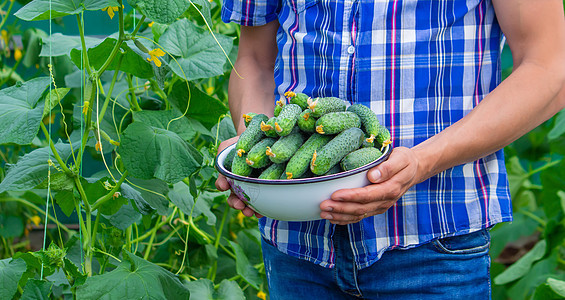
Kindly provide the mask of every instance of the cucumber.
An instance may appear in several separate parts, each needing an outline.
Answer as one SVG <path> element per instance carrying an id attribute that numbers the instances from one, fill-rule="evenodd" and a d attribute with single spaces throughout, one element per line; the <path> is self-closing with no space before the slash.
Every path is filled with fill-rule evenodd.
<path id="1" fill-rule="evenodd" d="M 328 135 L 337 134 L 347 129 L 352 128 L 361 128 L 361 121 L 357 114 L 350 112 L 344 111 L 346 112 L 334 112 L 328 113 L 320 117 L 316 122 L 316 132 L 320 134 Z"/>
<path id="2" fill-rule="evenodd" d="M 310 97 L 303 93 L 297 93 L 290 91 L 288 91 L 283 95 L 289 99 L 289 103 L 294 104 L 296 104 L 300 106 L 302 110 L 308 108 L 308 100 Z"/>
<path id="3" fill-rule="evenodd" d="M 314 133 L 315 131 L 316 120 L 317 119 L 312 116 L 311 115 L 312 111 L 308 108 L 307 107 L 300 115 L 297 121 L 297 124 L 302 131 L 305 132 L 310 133 Z"/>
<path id="4" fill-rule="evenodd" d="M 342 169 L 340 165 L 341 164 L 336 164 L 327 172 L 323 174 L 323 176 L 336 174 L 344 171 Z"/>
<path id="5" fill-rule="evenodd" d="M 250 122 L 251 121 L 253 117 L 257 115 L 256 113 L 250 112 L 251 113 L 243 114 L 242 117 L 244 120 L 245 126 L 248 127 Z"/>
<path id="6" fill-rule="evenodd" d="M 321 175 L 327 172 L 335 165 L 341 161 L 341 159 L 351 152 L 359 148 L 362 144 L 364 137 L 364 132 L 358 128 L 351 128 L 342 132 L 336 136 L 319 151 L 315 151 L 310 165 L 311 171 L 317 175 Z"/>
<path id="7" fill-rule="evenodd" d="M 361 121 L 363 130 L 369 135 L 367 142 L 371 143 L 379 133 L 379 128 L 381 127 L 376 114 L 368 107 L 364 105 L 360 104 L 353 104 L 347 108 L 347 111 L 352 112 L 358 115 Z"/>
<path id="8" fill-rule="evenodd" d="M 275 130 L 275 123 L 277 119 L 276 117 L 272 117 L 265 123 L 266 122 L 262 122 L 260 127 L 261 129 L 267 137 L 278 137 L 278 135 Z"/>
<path id="9" fill-rule="evenodd" d="M 389 131 L 386 127 L 382 126 L 379 126 L 379 130 L 377 135 L 376 136 L 377 143 L 381 145 L 381 151 L 387 145 L 392 143 L 391 135 Z"/>
<path id="10" fill-rule="evenodd" d="M 294 132 L 286 136 L 282 137 L 271 147 L 267 147 L 266 153 L 270 159 L 274 163 L 282 163 L 288 161 L 300 147 L 304 141 L 302 134 L 298 131 L 292 131 Z"/>
<path id="11" fill-rule="evenodd" d="M 285 104 L 285 100 L 282 99 L 277 101 L 276 102 L 274 110 L 274 116 L 276 117 L 280 116 L 279 115 L 286 103 Z"/>
<path id="12" fill-rule="evenodd" d="M 252 173 L 253 169 L 246 162 L 246 155 L 234 155 L 234 157 L 231 168 L 231 172 L 237 175 L 245 176 L 249 176 Z"/>
<path id="13" fill-rule="evenodd" d="M 261 122 L 264 122 L 268 120 L 267 116 L 263 114 L 259 114 L 252 118 L 252 119 L 244 132 L 240 136 L 236 145 L 236 152 L 239 157 L 241 157 L 243 153 L 247 153 L 258 141 L 262 139 L 265 135 L 261 129 Z"/>
<path id="14" fill-rule="evenodd" d="M 246 163 L 253 168 L 263 168 L 268 166 L 271 162 L 266 154 L 267 147 L 271 147 L 276 141 L 276 139 L 267 137 L 263 139 L 256 144 L 250 149 L 246 159 Z"/>
<path id="15" fill-rule="evenodd" d="M 338 98 L 332 97 L 327 97 L 323 98 L 317 98 L 313 100 L 311 99 L 308 100 L 309 107 L 312 111 L 312 116 L 318 118 L 325 114 L 332 112 L 345 111 L 346 109 L 346 102 Z"/>
<path id="16" fill-rule="evenodd" d="M 299 178 L 309 170 L 309 166 L 314 152 L 322 147 L 328 143 L 332 138 L 331 136 L 316 134 L 318 133 L 314 133 L 296 152 L 290 159 L 286 167 L 285 173 L 286 173 L 288 179 Z"/>
<path id="17" fill-rule="evenodd" d="M 236 152 L 235 147 L 231 149 L 224 160 L 223 163 L 224 168 L 228 170 L 229 171 L 231 171 L 231 167 L 233 162 L 234 157 L 236 154 Z"/>
<path id="18" fill-rule="evenodd" d="M 370 163 L 378 159 L 383 154 L 376 148 L 373 147 L 369 148 L 361 148 L 350 153 L 343 158 L 340 163 L 341 168 L 345 171 L 352 170 Z"/>
<path id="19" fill-rule="evenodd" d="M 296 124 L 297 120 L 303 110 L 298 105 L 294 104 L 286 104 L 282 109 L 280 113 L 275 122 L 275 130 L 280 137 L 285 136 L 289 134 L 292 130 Z"/>
<path id="20" fill-rule="evenodd" d="M 285 164 L 271 164 L 269 167 L 264 170 L 258 178 L 261 179 L 267 179 L 274 180 L 279 179 L 284 172 L 285 168 Z"/>

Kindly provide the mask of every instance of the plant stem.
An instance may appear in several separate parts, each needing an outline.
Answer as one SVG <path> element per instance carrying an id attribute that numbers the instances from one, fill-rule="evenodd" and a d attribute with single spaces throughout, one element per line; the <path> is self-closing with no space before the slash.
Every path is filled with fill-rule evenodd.
<path id="1" fill-rule="evenodd" d="M 12 0 L 10 2 L 10 4 L 6 12 L 5 11 L 5 15 L 0 24 L 0 30 L 3 27 L 6 21 L 10 15 L 10 13 L 13 7 L 13 6 L 16 1 Z M 7 44 L 6 46 L 8 46 Z"/>
<path id="2" fill-rule="evenodd" d="M 218 249 L 222 234 L 225 223 L 229 210 L 229 206 L 226 202 L 224 211 L 222 217 L 218 232 L 216 234 L 215 243 L 214 241 L 214 246 L 216 250 Z M 213 265 L 210 269 L 207 277 L 213 282 L 214 282 L 216 275 L 217 265 L 217 261 L 215 261 Z"/>
<path id="3" fill-rule="evenodd" d="M 144 21 L 146 17 L 144 16 L 146 15 L 142 15 L 142 16 L 139 22 L 132 33 L 131 34 L 132 37 L 136 37 L 135 36 L 143 24 Z M 135 16 L 134 17 L 135 19 Z"/>
<path id="4" fill-rule="evenodd" d="M 89 75 L 91 75 L 92 71 L 90 67 L 88 55 L 86 46 L 85 41 L 85 37 L 84 30 L 82 24 L 81 18 L 78 13 L 76 16 L 77 20 L 79 33 L 81 41 L 81 46 L 82 46 L 81 50 L 83 54 L 83 59 L 84 67 Z"/>
<path id="5" fill-rule="evenodd" d="M 112 189 L 106 194 L 97 200 L 96 201 L 92 206 L 92 211 L 96 210 L 102 205 L 109 200 L 113 198 L 114 194 L 121 188 L 121 185 L 125 180 L 128 175 L 128 170 L 126 170 L 122 175 L 120 179 Z"/>
<path id="6" fill-rule="evenodd" d="M 103 105 L 99 113 L 99 120 L 103 120 L 105 113 L 112 95 L 115 84 L 116 82 L 124 55 L 120 56 L 118 60 L 117 67 L 112 78 L 110 86 Z"/>
<path id="7" fill-rule="evenodd" d="M 80 151 L 78 156 L 78 160 L 76 164 L 77 167 L 80 168 L 83 156 L 84 151 L 88 140 L 90 129 L 91 131 L 91 125 L 92 109 L 88 109 L 86 116 L 84 133 L 83 134 L 80 146 Z M 97 86 L 90 77 L 87 79 L 91 82 L 89 83 L 92 87 L 90 95 L 85 95 L 89 102 L 96 97 L 97 87 Z"/>
<path id="8" fill-rule="evenodd" d="M 73 172 L 69 170 L 65 163 L 60 156 L 55 147 L 47 129 L 43 123 L 44 122 L 40 122 L 40 126 L 43 132 L 47 139 L 49 145 L 52 151 L 53 155 L 65 173 L 69 175 L 70 176 L 74 176 Z"/>
<path id="9" fill-rule="evenodd" d="M 118 17 L 119 23 L 119 34 L 118 39 L 112 50 L 112 51 L 104 63 L 100 68 L 97 73 L 99 77 L 105 70 L 106 70 L 114 59 L 118 52 L 122 43 L 125 39 L 124 26 L 124 17 L 123 13 L 122 0 L 118 0 L 118 11 L 119 19 Z"/>
<path id="10" fill-rule="evenodd" d="M 561 160 L 556 160 L 558 161 L 553 161 L 546 164 L 540 167 L 529 172 L 528 171 L 527 177 L 529 177 L 535 174 L 544 170 L 552 167 L 561 163 Z"/>
<path id="11" fill-rule="evenodd" d="M 135 92 L 132 81 L 131 74 L 127 74 L 126 79 L 130 93 L 131 97 L 130 101 L 130 106 L 133 112 L 134 111 L 141 111 L 141 109 L 137 101 L 137 99 L 135 93 Z"/>

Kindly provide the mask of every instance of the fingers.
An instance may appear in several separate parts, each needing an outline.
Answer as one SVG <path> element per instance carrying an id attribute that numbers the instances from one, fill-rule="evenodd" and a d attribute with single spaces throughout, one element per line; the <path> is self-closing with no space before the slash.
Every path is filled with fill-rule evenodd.
<path id="1" fill-rule="evenodd" d="M 230 189 L 230 186 L 225 176 L 221 174 L 219 174 L 217 179 L 215 183 L 216 188 L 220 191 L 226 191 Z"/>
<path id="2" fill-rule="evenodd" d="M 374 183 L 378 183 L 383 182 L 388 180 L 405 168 L 409 166 L 413 161 L 410 148 L 399 147 L 394 149 L 388 159 L 377 166 L 373 168 L 368 172 L 367 176 L 370 182 Z"/>

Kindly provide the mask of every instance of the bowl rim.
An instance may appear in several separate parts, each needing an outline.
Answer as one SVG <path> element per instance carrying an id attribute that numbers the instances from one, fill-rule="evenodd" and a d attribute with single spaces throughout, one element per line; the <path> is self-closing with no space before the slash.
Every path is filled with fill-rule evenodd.
<path id="1" fill-rule="evenodd" d="M 219 158 L 225 151 L 229 151 L 236 146 L 237 142 L 222 150 L 215 158 L 215 166 L 219 173 L 231 179 L 251 183 L 267 185 L 285 185 L 302 184 L 320 182 L 335 180 L 341 178 L 350 176 L 367 170 L 387 160 L 392 150 L 391 144 L 386 146 L 382 155 L 376 160 L 366 165 L 351 170 L 329 175 L 306 178 L 293 179 L 289 180 L 287 179 L 283 180 L 279 179 L 262 179 L 243 176 L 235 174 L 229 171 L 219 162 Z"/>

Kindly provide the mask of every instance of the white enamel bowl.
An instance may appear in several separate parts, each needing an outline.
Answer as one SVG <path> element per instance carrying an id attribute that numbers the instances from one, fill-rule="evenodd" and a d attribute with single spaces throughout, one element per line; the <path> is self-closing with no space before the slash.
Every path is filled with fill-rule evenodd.
<path id="1" fill-rule="evenodd" d="M 381 157 L 370 164 L 351 170 L 331 175 L 308 178 L 285 180 L 269 180 L 246 177 L 234 174 L 223 167 L 223 162 L 235 143 L 218 154 L 216 161 L 216 167 L 219 172 L 226 177 L 234 192 L 239 198 L 243 200 L 258 213 L 270 218 L 285 221 L 307 221 L 320 219 L 321 210 L 319 206 L 322 201 L 329 199 L 332 193 L 340 189 L 365 187 L 369 182 L 366 176 L 369 169 L 385 161 L 393 148 L 387 145 Z"/>

